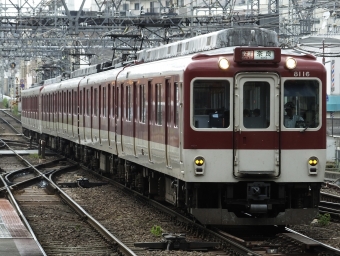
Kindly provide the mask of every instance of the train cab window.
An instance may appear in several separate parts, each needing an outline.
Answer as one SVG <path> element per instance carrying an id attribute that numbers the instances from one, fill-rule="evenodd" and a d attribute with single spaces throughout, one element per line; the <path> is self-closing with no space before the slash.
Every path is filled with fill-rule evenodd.
<path id="1" fill-rule="evenodd" d="M 268 128 L 270 124 L 270 110 L 271 112 L 270 105 L 270 85 L 268 82 L 258 81 L 249 81 L 244 84 L 243 89 L 243 126 L 249 129 Z"/>
<path id="2" fill-rule="evenodd" d="M 318 81 L 314 80 L 287 80 L 284 84 L 284 98 L 282 103 L 283 115 L 283 123 L 284 127 L 289 128 L 315 128 L 319 126 L 320 122 L 319 112 L 320 86 Z"/>
<path id="3" fill-rule="evenodd" d="M 195 80 L 193 86 L 193 114 L 192 125 L 196 128 L 225 128 L 229 127 L 230 123 L 230 85 L 228 81 L 222 80 Z"/>

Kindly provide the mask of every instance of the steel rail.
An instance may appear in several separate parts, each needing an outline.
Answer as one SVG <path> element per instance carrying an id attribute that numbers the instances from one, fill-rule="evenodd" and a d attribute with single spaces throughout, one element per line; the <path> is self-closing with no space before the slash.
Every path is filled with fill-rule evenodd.
<path id="1" fill-rule="evenodd" d="M 300 236 L 308 239 L 316 243 L 319 243 L 321 247 L 327 248 L 328 249 L 335 253 L 334 255 L 340 255 L 340 249 L 335 248 L 331 246 L 320 242 L 304 235 L 296 231 L 286 227 L 285 230 L 292 233 L 296 234 Z"/>
<path id="2" fill-rule="evenodd" d="M 0 178 L 5 187 L 7 193 L 10 201 L 13 206 L 21 219 L 28 230 L 32 236 L 34 240 L 38 246 L 43 255 L 47 255 L 36 237 L 34 232 L 29 224 L 29 223 L 22 212 L 13 195 L 10 188 L 6 183 L 1 174 L 0 177 Z M 1 139 L 0 140 L 0 141 L 4 142 Z M 8 145 L 7 147 L 9 148 Z"/>
<path id="3" fill-rule="evenodd" d="M 118 187 L 126 193 L 134 195 L 137 198 L 145 203 L 150 205 L 157 209 L 161 210 L 162 212 L 167 214 L 178 221 L 181 221 L 194 227 L 198 229 L 201 229 L 210 234 L 228 243 L 234 250 L 243 255 L 261 256 L 262 254 L 256 252 L 251 250 L 244 246 L 220 234 L 219 234 L 212 230 L 208 229 L 202 225 L 182 215 L 155 201 L 150 200 L 146 197 L 135 191 L 130 189 L 123 185 L 105 177 L 98 174 L 98 173 L 94 172 L 83 165 L 80 166 L 93 174 Z"/>
<path id="4" fill-rule="evenodd" d="M 43 255 L 47 256 L 47 255 L 39 242 L 35 234 L 21 210 L 14 197 L 10 189 L 6 183 L 6 188 L 9 199 L 9 200 L 15 209 L 17 213 L 30 233 L 38 246 Z M 4 182 L 3 178 L 0 174 L 0 179 Z"/>
<path id="5" fill-rule="evenodd" d="M 103 226 L 97 221 L 81 207 L 71 198 L 61 189 L 52 181 L 53 177 L 54 174 L 58 172 L 58 170 L 50 174 L 48 180 L 54 189 L 58 192 L 60 197 L 85 221 L 88 223 L 103 236 L 110 241 L 119 246 L 119 248 L 125 256 L 126 255 L 132 256 L 136 256 L 136 254 L 116 237 L 112 234 Z"/>
<path id="6" fill-rule="evenodd" d="M 16 186 L 19 184 L 22 185 L 26 183 L 30 183 L 38 179 L 42 178 L 48 182 L 51 186 L 59 195 L 64 202 L 72 208 L 75 212 L 98 232 L 109 241 L 111 241 L 114 245 L 118 245 L 119 249 L 124 255 L 131 256 L 137 256 L 133 251 L 124 244 L 116 237 L 112 234 L 104 227 L 89 214 L 81 207 L 61 189 L 54 183 L 52 179 L 53 175 L 59 171 L 64 171 L 64 169 L 56 170 L 49 174 L 48 177 L 34 166 L 27 161 L 23 158 L 7 145 L 7 147 L 31 168 L 39 174 L 38 176 L 19 183 L 11 186 L 11 187 Z M 12 194 L 12 199 L 18 212 L 22 215 L 22 213 L 19 207 L 16 203 L 14 198 Z M 1 179 L 5 186 L 8 191 L 10 188 L 6 183 L 1 175 Z"/>
<path id="7" fill-rule="evenodd" d="M 1 117 L 0 116 L 0 120 L 8 125 L 13 131 L 17 133 L 17 135 L 22 135 L 22 133 L 21 133 L 15 128 L 7 121 Z"/>
<path id="8" fill-rule="evenodd" d="M 9 113 L 3 109 L 1 109 L 2 112 L 14 119 L 19 123 L 21 124 L 22 123 L 21 120 L 20 120 Z"/>

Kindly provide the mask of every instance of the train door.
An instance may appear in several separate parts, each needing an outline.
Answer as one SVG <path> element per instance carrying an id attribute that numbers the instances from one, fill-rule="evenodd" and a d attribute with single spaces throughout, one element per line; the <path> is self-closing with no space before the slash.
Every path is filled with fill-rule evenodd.
<path id="1" fill-rule="evenodd" d="M 108 128 L 108 136 L 109 146 L 112 150 L 113 148 L 113 154 L 117 154 L 116 145 L 116 138 L 115 140 L 116 129 L 116 88 L 114 85 L 114 83 L 112 83 L 108 85 L 108 106 L 109 114 L 108 123 L 109 121 Z"/>
<path id="2" fill-rule="evenodd" d="M 91 128 L 91 132 L 92 142 L 97 142 L 99 138 L 99 110 L 100 106 L 99 95 L 99 88 L 97 87 L 91 87 L 91 91 L 92 107 L 92 119 L 91 124 L 92 122 Z"/>
<path id="3" fill-rule="evenodd" d="M 127 155 L 135 155 L 135 125 L 134 120 L 135 112 L 134 114 L 135 107 L 133 106 L 135 102 L 135 98 L 133 94 L 134 92 L 134 86 L 129 83 L 125 83 L 123 89 L 122 87 L 121 93 L 123 94 L 122 98 L 123 100 L 121 104 L 122 108 L 122 133 L 121 131 L 122 136 L 121 141 L 122 147 L 122 151 Z"/>
<path id="4" fill-rule="evenodd" d="M 234 103 L 235 107 L 234 112 L 234 176 L 257 175 L 264 175 L 279 176 L 279 171 L 280 158 L 279 149 L 279 105 L 280 97 L 279 78 L 277 74 L 271 73 L 240 73 L 235 77 L 234 92 Z"/>
<path id="5" fill-rule="evenodd" d="M 102 146 L 103 141 L 107 141 L 108 137 L 108 116 L 107 99 L 108 95 L 107 94 L 107 88 L 105 84 L 104 86 L 100 86 L 100 91 L 99 98 L 100 104 L 99 115 L 99 142 Z"/>
<path id="6" fill-rule="evenodd" d="M 91 142 L 92 138 L 92 133 L 91 135 L 92 127 L 92 97 L 91 99 L 92 93 L 92 86 L 91 88 L 87 88 L 85 89 L 84 102 L 85 100 L 84 105 L 85 109 L 84 110 L 84 132 L 85 142 L 87 143 Z"/>
<path id="7" fill-rule="evenodd" d="M 170 147 L 169 143 L 171 138 L 170 139 L 171 133 L 171 124 L 172 126 L 171 119 L 171 84 L 169 79 L 168 78 L 165 82 L 166 87 L 165 96 L 165 122 L 166 120 L 165 129 L 165 151 L 166 165 L 167 167 L 171 167 L 170 158 Z"/>
<path id="8" fill-rule="evenodd" d="M 82 136 L 84 127 L 83 126 L 83 93 L 81 89 L 80 91 L 78 86 L 78 98 L 77 115 L 77 131 L 78 143 L 81 143 Z"/>
<path id="9" fill-rule="evenodd" d="M 86 113 L 85 104 L 86 93 L 86 89 L 84 88 L 81 89 L 80 84 L 81 82 L 84 78 L 79 81 L 78 86 L 79 95 L 79 99 L 78 104 L 79 102 L 78 110 L 79 114 L 78 115 L 78 134 L 79 142 L 83 140 L 85 140 L 85 117 Z"/>
<path id="10" fill-rule="evenodd" d="M 55 92 L 53 94 L 53 132 L 54 130 L 57 134 L 58 115 L 57 107 L 58 105 L 58 94 L 59 93 Z"/>
<path id="11" fill-rule="evenodd" d="M 59 121 L 60 123 L 59 116 L 59 105 L 60 107 L 59 93 L 57 92 L 54 93 L 55 97 L 55 101 L 54 104 L 55 104 L 54 108 L 55 112 L 55 118 L 54 129 L 56 132 L 57 135 L 59 132 Z"/>
<path id="12" fill-rule="evenodd" d="M 52 114 L 53 116 L 52 109 L 52 100 L 51 93 L 46 94 L 49 96 L 47 96 L 48 100 L 48 127 L 50 131 L 52 128 Z"/>
<path id="13" fill-rule="evenodd" d="M 68 115 L 67 113 L 68 111 L 68 106 L 69 102 L 67 96 L 68 98 L 68 91 L 64 91 L 63 94 L 63 109 L 62 113 L 63 117 L 62 128 L 63 133 L 66 134 L 67 132 Z"/>
<path id="14" fill-rule="evenodd" d="M 137 116 L 138 118 L 137 111 L 137 104 L 138 99 L 137 94 L 137 83 L 135 82 L 133 82 L 132 107 L 133 108 L 132 113 L 133 113 L 132 116 L 133 134 L 132 136 L 133 140 L 133 150 L 134 156 L 137 156 L 136 151 L 136 124 L 138 121 Z"/>
<path id="15" fill-rule="evenodd" d="M 148 97 L 147 101 L 148 101 L 147 105 L 148 117 L 147 124 L 148 122 L 148 151 L 149 161 L 152 162 L 152 157 L 151 140 L 151 128 L 153 124 L 152 122 L 153 118 L 152 113 L 153 106 L 152 87 L 152 81 L 148 81 Z"/>
<path id="16" fill-rule="evenodd" d="M 90 140 L 91 142 L 95 141 L 93 139 L 94 136 L 93 135 L 93 124 L 94 108 L 94 89 L 95 88 L 91 87 L 90 94 L 90 112 L 89 110 L 90 125 L 88 126 L 89 128 L 90 134 L 89 138 L 90 136 Z"/>
<path id="17" fill-rule="evenodd" d="M 78 89 L 74 90 L 72 90 L 73 98 L 72 102 L 73 102 L 71 109 L 72 107 L 72 137 L 75 138 L 78 133 Z"/>
<path id="18" fill-rule="evenodd" d="M 122 109 L 123 89 L 123 84 L 119 85 L 117 83 L 116 92 L 116 116 L 116 140 L 117 154 L 122 154 L 123 150 L 122 141 L 122 125 L 123 113 Z"/>
<path id="19" fill-rule="evenodd" d="M 72 127 L 73 123 L 73 115 L 72 106 L 74 102 L 73 99 L 73 90 L 71 90 L 67 92 L 68 94 L 68 103 L 67 116 L 67 135 L 69 136 L 73 136 L 73 131 Z"/>
<path id="20" fill-rule="evenodd" d="M 59 95 L 59 106 L 58 121 L 58 131 L 60 135 L 62 132 L 62 124 L 63 120 L 62 113 L 63 102 L 64 104 L 62 97 L 62 93 L 60 90 Z"/>
<path id="21" fill-rule="evenodd" d="M 111 89 L 112 91 L 112 85 L 110 84 L 108 84 L 107 91 L 107 108 L 108 112 L 107 127 L 108 146 L 111 148 L 111 137 L 110 133 L 111 133 L 113 117 L 112 108 L 113 103 L 112 101 L 113 99 L 111 95 L 112 95 Z"/>

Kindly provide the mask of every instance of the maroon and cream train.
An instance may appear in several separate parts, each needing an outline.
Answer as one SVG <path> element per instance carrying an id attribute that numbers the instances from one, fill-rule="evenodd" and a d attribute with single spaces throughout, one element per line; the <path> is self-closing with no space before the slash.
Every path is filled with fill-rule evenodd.
<path id="1" fill-rule="evenodd" d="M 308 223 L 317 215 L 320 189 L 324 176 L 326 153 L 326 128 L 325 124 L 326 74 L 325 67 L 312 56 L 278 48 L 276 32 L 258 28 L 233 28 L 212 33 L 158 47 L 137 52 L 136 61 L 126 65 L 113 63 L 112 67 L 100 69 L 100 65 L 77 71 L 67 80 L 56 79 L 42 85 L 22 91 L 22 122 L 25 134 L 37 139 L 44 139 L 47 145 L 84 162 L 93 169 L 106 174 L 145 194 L 185 209 L 202 223 L 209 225 L 282 225 L 301 223 Z"/>

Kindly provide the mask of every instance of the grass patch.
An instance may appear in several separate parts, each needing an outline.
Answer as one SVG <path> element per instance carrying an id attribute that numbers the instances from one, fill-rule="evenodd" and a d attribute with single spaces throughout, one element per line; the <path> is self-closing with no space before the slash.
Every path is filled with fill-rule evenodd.
<path id="1" fill-rule="evenodd" d="M 4 98 L 2 102 L 4 108 L 8 108 L 9 107 L 9 103 L 7 98 Z"/>
<path id="2" fill-rule="evenodd" d="M 160 226 L 156 225 L 154 225 L 151 230 L 151 233 L 155 236 L 160 237 L 162 235 L 163 231 L 163 230 Z"/>
<path id="3" fill-rule="evenodd" d="M 318 218 L 318 222 L 321 226 L 325 226 L 329 225 L 329 223 L 331 219 L 331 217 L 329 213 L 325 213 L 324 215 L 320 214 L 319 214 Z"/>
<path id="4" fill-rule="evenodd" d="M 32 154 L 29 155 L 29 156 L 34 159 L 38 159 L 41 157 L 36 153 Z"/>

